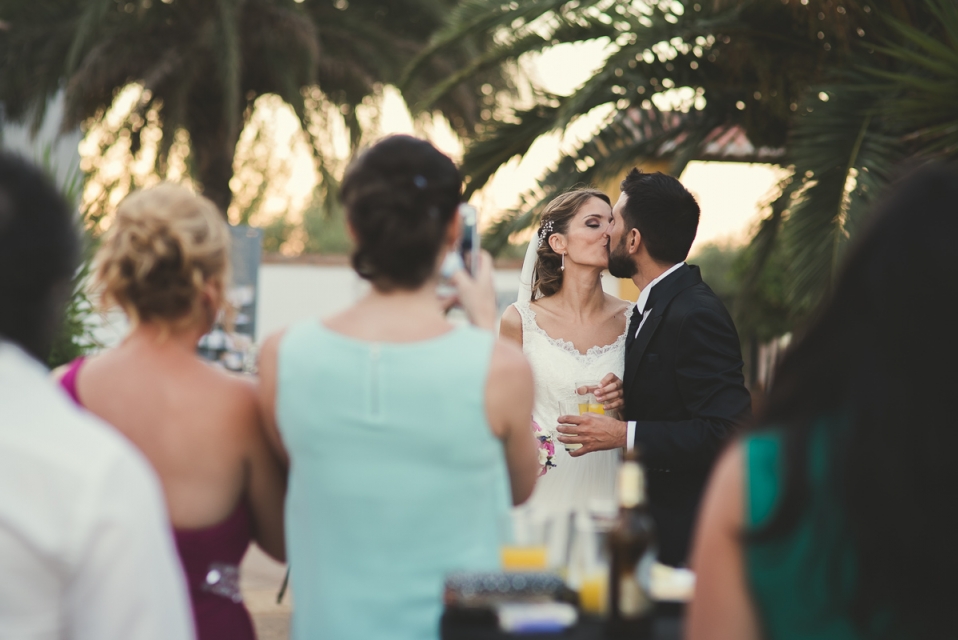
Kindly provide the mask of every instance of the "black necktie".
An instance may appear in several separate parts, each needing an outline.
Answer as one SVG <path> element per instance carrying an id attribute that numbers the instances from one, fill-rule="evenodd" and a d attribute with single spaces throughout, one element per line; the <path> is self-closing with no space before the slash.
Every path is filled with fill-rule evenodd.
<path id="1" fill-rule="evenodd" d="M 638 328 L 640 325 L 644 314 L 636 308 L 634 310 L 630 321 L 626 338 L 626 351 L 628 351 L 635 339 Z"/>

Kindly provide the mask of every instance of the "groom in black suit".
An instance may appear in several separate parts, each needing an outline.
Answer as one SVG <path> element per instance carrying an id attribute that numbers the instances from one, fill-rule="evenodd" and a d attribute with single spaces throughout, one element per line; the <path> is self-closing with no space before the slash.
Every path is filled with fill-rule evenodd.
<path id="1" fill-rule="evenodd" d="M 695 236 L 699 219 L 699 208 L 695 200 L 677 179 L 660 173 L 648 174 L 633 169 L 621 183 L 621 196 L 614 208 L 610 237 L 609 272 L 616 277 L 630 277 L 641 291 L 628 331 L 623 385 L 625 422 L 592 413 L 560 419 L 574 426 L 559 428 L 561 442 L 584 444 L 573 456 L 620 447 L 637 447 L 647 474 L 647 490 L 651 513 L 658 527 L 659 561 L 674 566 L 685 564 L 699 503 L 713 462 L 737 424 L 750 418 L 750 395 L 744 384 L 740 344 L 734 324 L 724 305 L 702 279 L 698 267 L 684 263 Z"/>

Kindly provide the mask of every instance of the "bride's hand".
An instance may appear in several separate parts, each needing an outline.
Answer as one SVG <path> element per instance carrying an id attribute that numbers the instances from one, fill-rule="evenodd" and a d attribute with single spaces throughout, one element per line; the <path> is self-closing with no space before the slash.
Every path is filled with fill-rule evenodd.
<path id="1" fill-rule="evenodd" d="M 623 382 L 614 373 L 608 373 L 602 380 L 594 392 L 596 399 L 603 403 L 603 407 L 607 413 L 615 412 L 624 406 L 623 391 Z"/>

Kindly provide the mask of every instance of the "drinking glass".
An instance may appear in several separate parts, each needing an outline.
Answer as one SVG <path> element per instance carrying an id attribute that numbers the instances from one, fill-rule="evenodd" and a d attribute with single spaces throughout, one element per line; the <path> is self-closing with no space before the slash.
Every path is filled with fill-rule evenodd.
<path id="1" fill-rule="evenodd" d="M 581 410 L 580 398 L 575 395 L 570 394 L 568 398 L 559 401 L 559 416 L 566 415 L 581 415 L 582 411 Z M 575 451 L 583 446 L 580 444 L 569 444 L 561 443 L 567 451 Z M 557 433 L 557 435 L 563 435 L 558 433 Z"/>
<path id="2" fill-rule="evenodd" d="M 506 542 L 501 546 L 501 560 L 504 571 L 528 571 L 559 570 L 567 561 L 567 554 L 569 531 L 566 523 L 567 519 L 559 514 L 543 514 L 526 507 L 518 507 L 503 516 L 504 538 Z"/>
<path id="3" fill-rule="evenodd" d="M 575 391 L 578 398 L 580 415 L 588 412 L 605 415 L 604 405 L 596 399 L 594 392 L 600 385 L 600 381 L 594 380 L 581 380 L 575 382 Z"/>
<path id="4" fill-rule="evenodd" d="M 585 512 L 579 511 L 574 514 L 566 582 L 571 587 L 579 592 L 580 604 L 584 612 L 596 615 L 603 615 L 607 612 L 609 560 L 606 544 L 608 528 Z"/>

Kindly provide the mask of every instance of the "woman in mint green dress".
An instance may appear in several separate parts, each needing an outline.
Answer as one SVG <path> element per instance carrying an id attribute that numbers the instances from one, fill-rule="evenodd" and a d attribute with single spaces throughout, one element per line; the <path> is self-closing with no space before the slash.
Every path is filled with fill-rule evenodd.
<path id="1" fill-rule="evenodd" d="M 958 390 L 958 325 L 953 310 L 958 299 L 958 214 L 958 173 L 951 169 L 928 167 L 897 185 L 867 222 L 838 279 L 832 297 L 777 371 L 760 427 L 731 447 L 717 466 L 703 505 L 693 559 L 697 582 L 687 630 L 687 638 L 781 639 L 958 638 L 958 617 L 954 613 L 958 565 L 958 549 L 953 534 L 958 517 L 958 462 L 958 432 L 954 397 Z"/>
<path id="2" fill-rule="evenodd" d="M 530 368 L 517 346 L 497 342 L 491 331 L 497 315 L 490 262 L 485 255 L 475 280 L 460 271 L 451 276 L 473 325 L 455 326 L 447 322 L 437 291 L 441 262 L 459 238 L 460 177 L 454 163 L 428 143 L 405 135 L 385 138 L 358 157 L 345 174 L 341 195 L 356 244 L 352 260 L 357 273 L 372 284 L 369 293 L 344 312 L 323 320 L 310 318 L 265 341 L 260 365 L 263 406 L 290 461 L 286 515 L 287 547 L 294 606 L 292 633 L 294 640 L 437 639 L 444 577 L 453 571 L 495 571 L 500 569 L 500 530 L 510 507 L 529 498 L 538 472 L 537 448 L 530 426 L 533 382 Z"/>

